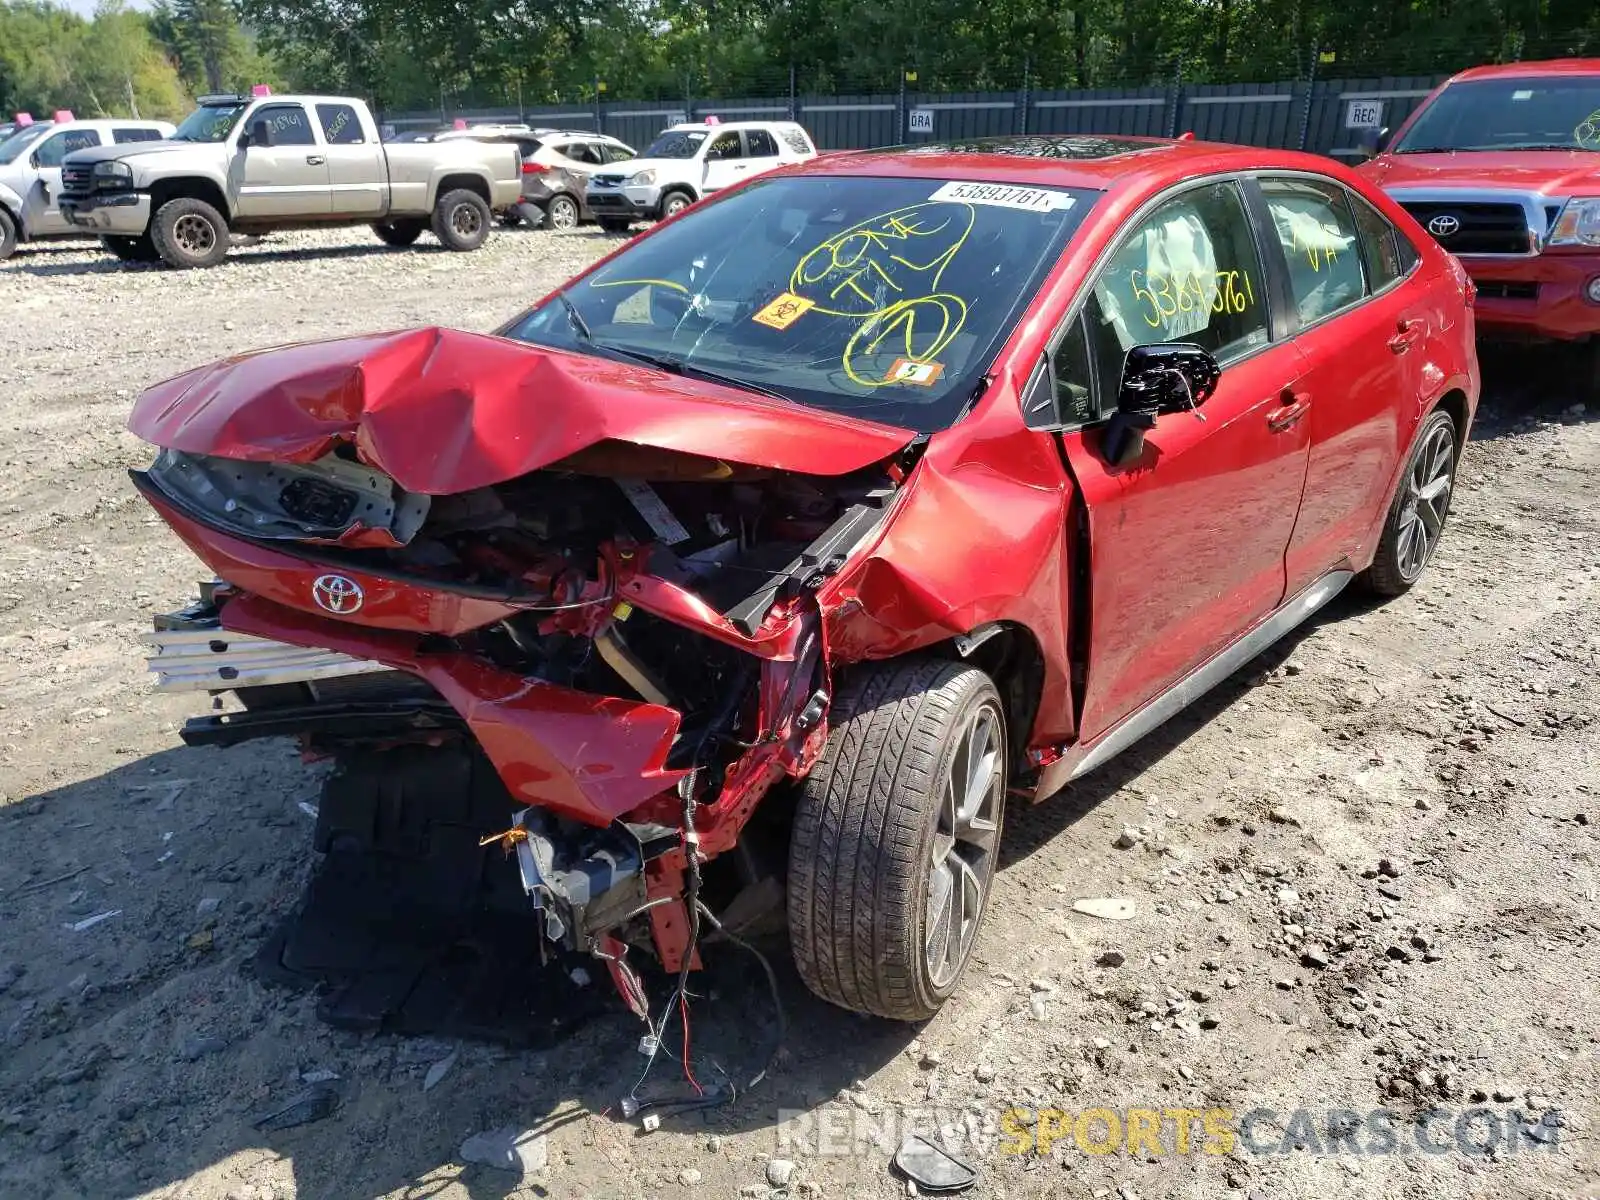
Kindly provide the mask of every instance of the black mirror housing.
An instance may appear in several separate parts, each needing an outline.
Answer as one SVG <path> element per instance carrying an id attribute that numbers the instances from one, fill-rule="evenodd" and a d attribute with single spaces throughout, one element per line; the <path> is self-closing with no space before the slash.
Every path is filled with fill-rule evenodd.
<path id="1" fill-rule="evenodd" d="M 1220 376 L 1220 368 L 1212 355 L 1200 346 L 1188 343 L 1165 343 L 1137 346 L 1129 351 L 1125 360 L 1118 398 L 1118 410 L 1154 415 L 1199 409 L 1214 393 Z"/>
<path id="2" fill-rule="evenodd" d="M 272 145 L 272 138 L 271 127 L 265 119 L 254 121 L 247 129 L 247 145 L 268 148 Z"/>

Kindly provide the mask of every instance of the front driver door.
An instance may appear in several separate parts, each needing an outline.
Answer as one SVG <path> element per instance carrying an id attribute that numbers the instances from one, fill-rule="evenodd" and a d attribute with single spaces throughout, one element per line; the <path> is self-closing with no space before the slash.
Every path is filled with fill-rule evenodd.
<path id="1" fill-rule="evenodd" d="M 1307 425 L 1296 406 L 1304 362 L 1298 349 L 1275 329 L 1257 238 L 1236 181 L 1193 185 L 1140 218 L 1095 278 L 1081 312 L 1054 355 L 1055 378 L 1065 414 L 1077 407 L 1086 427 L 1062 434 L 1062 446 L 1083 495 L 1090 542 L 1088 662 L 1079 739 L 1090 741 L 1165 690 L 1276 608 L 1285 596 L 1285 555 L 1299 507 L 1308 454 Z M 1124 467 L 1109 462 L 1102 452 L 1104 418 L 1114 407 L 1123 360 L 1132 345 L 1160 342 L 1196 342 L 1216 356 L 1223 369 L 1217 390 L 1201 412 L 1163 415 L 1147 434 L 1142 455 Z"/>
<path id="2" fill-rule="evenodd" d="M 72 228 L 61 213 L 57 204 L 61 189 L 61 164 L 66 155 L 78 150 L 99 146 L 103 142 L 97 129 L 69 127 L 44 139 L 32 153 L 31 160 L 37 174 L 25 197 L 24 225 L 29 237 L 35 238 L 70 232 Z"/>
<path id="3" fill-rule="evenodd" d="M 271 132 L 270 145 L 248 144 L 239 150 L 243 162 L 242 179 L 238 194 L 238 215 L 254 219 L 278 216 L 314 216 L 332 213 L 328 158 L 304 106 L 297 103 L 273 103 L 256 108 L 249 116 L 241 132 L 247 137 L 264 121 Z"/>
<path id="4" fill-rule="evenodd" d="M 726 130 L 714 135 L 704 153 L 703 193 L 708 194 L 738 182 L 749 169 L 750 163 L 744 157 L 739 130 Z"/>

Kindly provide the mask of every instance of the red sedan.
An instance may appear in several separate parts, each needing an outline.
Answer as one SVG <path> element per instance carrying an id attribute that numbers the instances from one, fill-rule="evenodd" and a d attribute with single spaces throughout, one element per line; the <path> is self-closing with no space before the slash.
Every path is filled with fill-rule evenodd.
<path id="1" fill-rule="evenodd" d="M 888 1018 L 926 1019 L 957 989 L 991 891 L 1005 803 L 1043 799 L 1147 733 L 1358 580 L 1384 596 L 1410 588 L 1437 547 L 1478 394 L 1471 287 L 1462 268 L 1376 187 L 1324 158 L 1201 143 L 1045 136 L 828 156 L 733 189 L 628 243 L 492 336 L 429 328 L 270 350 L 197 369 L 141 396 L 130 428 L 163 450 L 137 486 L 220 579 L 194 608 L 159 621 L 152 661 L 164 687 L 235 693 L 243 708 L 190 721 L 185 739 L 207 744 L 289 733 L 340 762 L 319 812 L 317 848 L 412 862 L 441 907 L 500 903 L 506 872 L 553 952 L 596 954 L 641 1017 L 652 1008 L 627 953 L 652 952 L 683 986 L 703 932 L 784 910 L 800 975 L 831 1002 Z"/>

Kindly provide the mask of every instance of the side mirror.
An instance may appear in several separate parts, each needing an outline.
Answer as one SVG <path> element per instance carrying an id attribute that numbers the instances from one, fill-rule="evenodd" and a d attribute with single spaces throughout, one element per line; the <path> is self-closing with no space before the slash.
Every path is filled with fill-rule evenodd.
<path id="1" fill-rule="evenodd" d="M 1376 143 L 1376 151 L 1381 154 L 1387 150 L 1392 140 L 1392 130 L 1388 127 L 1383 127 L 1379 131 Z"/>
<path id="2" fill-rule="evenodd" d="M 1384 152 L 1390 140 L 1390 130 L 1387 127 L 1375 130 L 1370 129 L 1361 131 L 1357 141 L 1356 148 L 1362 158 L 1369 160 L 1376 157 Z"/>
<path id="3" fill-rule="evenodd" d="M 243 145 L 267 148 L 271 147 L 273 139 L 270 124 L 264 119 L 260 119 L 251 123 L 246 132 L 246 138 L 242 143 Z"/>
<path id="4" fill-rule="evenodd" d="M 1143 452 L 1145 431 L 1153 428 L 1159 415 L 1188 411 L 1203 419 L 1199 411 L 1215 392 L 1221 370 L 1213 356 L 1201 347 L 1187 342 L 1136 346 L 1126 355 L 1118 395 L 1118 407 L 1106 426 L 1103 451 L 1110 462 L 1125 466 L 1137 460 Z"/>

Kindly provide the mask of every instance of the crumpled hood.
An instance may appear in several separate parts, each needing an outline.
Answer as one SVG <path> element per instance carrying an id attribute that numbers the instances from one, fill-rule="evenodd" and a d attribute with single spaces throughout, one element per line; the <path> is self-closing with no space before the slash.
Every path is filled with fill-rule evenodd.
<path id="1" fill-rule="evenodd" d="M 1383 188 L 1463 187 L 1519 189 L 1557 197 L 1600 194 L 1600 153 L 1574 151 L 1482 151 L 1455 153 L 1383 155 L 1357 169 Z"/>
<path id="2" fill-rule="evenodd" d="M 264 350 L 204 366 L 152 387 L 136 400 L 128 429 L 149 443 L 190 453 L 260 461 L 312 462 L 343 442 L 353 442 L 362 460 L 386 472 L 406 491 L 435 495 L 459 493 L 515 478 L 607 440 L 818 476 L 842 475 L 865 467 L 907 446 L 916 435 L 904 429 L 837 415 L 639 366 L 517 343 L 503 338 L 435 327 L 360 336 Z"/>

